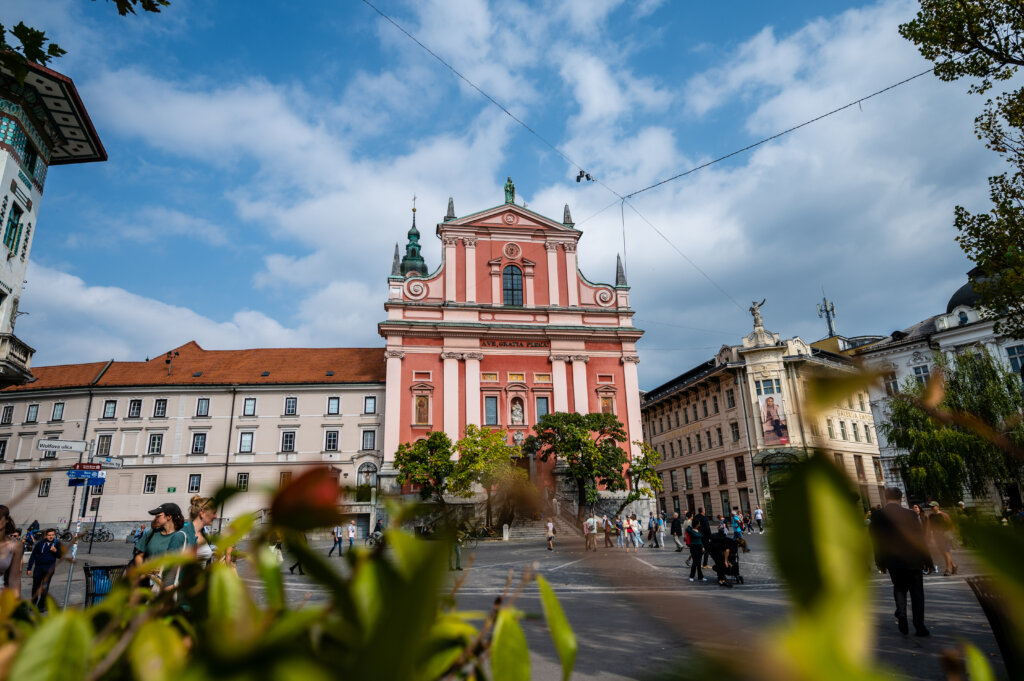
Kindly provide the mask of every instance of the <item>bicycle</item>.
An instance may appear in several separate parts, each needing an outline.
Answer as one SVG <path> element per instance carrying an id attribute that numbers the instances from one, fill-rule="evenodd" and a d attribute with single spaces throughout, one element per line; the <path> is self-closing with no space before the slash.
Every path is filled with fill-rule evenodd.
<path id="1" fill-rule="evenodd" d="M 466 534 L 459 542 L 465 550 L 472 551 L 476 550 L 478 543 L 478 537 L 468 534 Z"/>
<path id="2" fill-rule="evenodd" d="M 367 536 L 364 540 L 364 545 L 368 547 L 380 546 L 384 546 L 384 538 L 383 533 L 374 533 Z"/>

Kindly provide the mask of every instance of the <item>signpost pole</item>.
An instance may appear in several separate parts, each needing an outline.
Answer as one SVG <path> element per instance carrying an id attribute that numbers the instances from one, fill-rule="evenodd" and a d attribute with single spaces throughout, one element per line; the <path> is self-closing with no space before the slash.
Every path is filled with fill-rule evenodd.
<path id="1" fill-rule="evenodd" d="M 78 539 L 81 529 L 81 519 L 79 519 L 76 526 L 71 555 L 71 562 L 69 567 L 68 576 L 62 611 L 67 609 L 70 596 L 71 585 L 78 545 Z"/>
<path id="2" fill-rule="evenodd" d="M 102 495 L 97 497 L 97 502 L 96 507 L 90 540 L 88 552 L 91 556 L 98 518 L 99 507 L 102 501 Z"/>

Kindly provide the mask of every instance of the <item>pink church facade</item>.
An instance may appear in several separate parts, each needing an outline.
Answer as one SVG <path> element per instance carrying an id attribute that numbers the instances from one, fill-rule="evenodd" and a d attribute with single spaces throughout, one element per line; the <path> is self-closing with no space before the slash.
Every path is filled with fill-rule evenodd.
<path id="1" fill-rule="evenodd" d="M 391 468 L 398 444 L 424 438 L 432 431 L 443 430 L 454 441 L 462 437 L 467 424 L 506 430 L 515 441 L 529 435 L 540 416 L 549 412 L 613 412 L 627 429 L 630 443 L 642 439 L 636 344 L 643 332 L 632 325 L 629 290 L 619 263 L 614 284 L 591 283 L 577 268 L 577 246 L 583 233 L 574 228 L 567 206 L 561 223 L 509 202 L 462 218 L 455 217 L 451 200 L 446 218 L 435 230 L 443 245 L 441 265 L 429 273 L 419 251 L 419 232 L 413 223 L 405 256 L 400 262 L 397 246 L 386 305 L 387 318 L 378 327 L 386 342 L 386 390 L 383 450 L 385 472 Z M 531 478 L 542 488 L 554 489 L 553 464 L 530 463 Z M 636 446 L 629 444 L 626 450 L 635 455 Z"/>

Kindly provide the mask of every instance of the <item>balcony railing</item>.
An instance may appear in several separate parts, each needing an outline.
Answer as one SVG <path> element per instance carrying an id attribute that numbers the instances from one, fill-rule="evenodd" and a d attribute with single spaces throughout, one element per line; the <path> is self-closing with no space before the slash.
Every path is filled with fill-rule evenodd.
<path id="1" fill-rule="evenodd" d="M 0 387 L 23 384 L 31 379 L 31 359 L 35 350 L 22 342 L 13 334 L 0 334 Z"/>

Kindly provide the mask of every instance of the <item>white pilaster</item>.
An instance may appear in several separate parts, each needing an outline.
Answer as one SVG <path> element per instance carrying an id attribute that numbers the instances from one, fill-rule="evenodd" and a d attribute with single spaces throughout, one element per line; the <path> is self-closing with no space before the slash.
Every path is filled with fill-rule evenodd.
<path id="1" fill-rule="evenodd" d="M 480 362 L 483 358 L 483 353 L 468 353 L 464 355 L 466 378 L 466 424 L 481 426 L 481 418 L 480 409 L 481 405 L 480 392 Z"/>
<path id="2" fill-rule="evenodd" d="M 444 414 L 443 419 L 444 431 L 453 443 L 460 438 L 459 425 L 459 393 L 458 362 L 462 357 L 461 353 L 442 352 L 441 356 L 443 363 L 444 396 L 443 401 Z"/>
<path id="3" fill-rule="evenodd" d="M 545 246 L 547 253 L 547 268 L 548 278 L 549 300 L 548 305 L 556 307 L 559 303 L 559 287 L 557 261 L 557 257 L 558 243 L 546 242 Z"/>
<path id="4" fill-rule="evenodd" d="M 445 300 L 454 302 L 456 299 L 456 254 L 458 238 L 451 236 L 442 237 L 444 253 L 445 279 Z"/>
<path id="5" fill-rule="evenodd" d="M 567 380 L 566 379 L 566 368 L 565 364 L 569 356 L 561 355 L 552 355 L 550 358 L 552 365 L 552 374 L 554 398 L 554 411 L 559 412 L 568 412 Z"/>
<path id="6" fill-rule="evenodd" d="M 567 291 L 568 303 L 569 307 L 575 307 L 579 305 L 579 300 L 578 269 L 576 251 L 576 242 L 563 244 L 566 254 Z"/>
<path id="7" fill-rule="evenodd" d="M 641 409 L 638 382 L 637 364 L 640 358 L 633 356 L 623 356 L 621 360 L 624 366 L 624 388 L 626 392 L 627 422 L 627 428 L 630 439 L 630 447 L 631 457 L 640 455 L 639 449 L 632 441 L 641 439 L 642 428 L 641 423 Z"/>
<path id="8" fill-rule="evenodd" d="M 586 368 L 586 364 L 590 358 L 582 355 L 570 356 L 572 364 L 573 381 L 574 391 L 574 407 L 576 412 L 580 414 L 585 414 L 589 413 L 588 394 Z"/>
<path id="9" fill-rule="evenodd" d="M 402 350 L 390 349 L 386 351 L 386 375 L 383 461 L 392 462 L 399 443 L 401 419 L 401 405 L 403 397 L 401 389 L 401 377 L 402 361 L 404 354 Z"/>
<path id="10" fill-rule="evenodd" d="M 463 238 L 463 242 L 465 247 L 465 278 L 466 302 L 476 302 L 476 252 L 477 238 Z"/>

